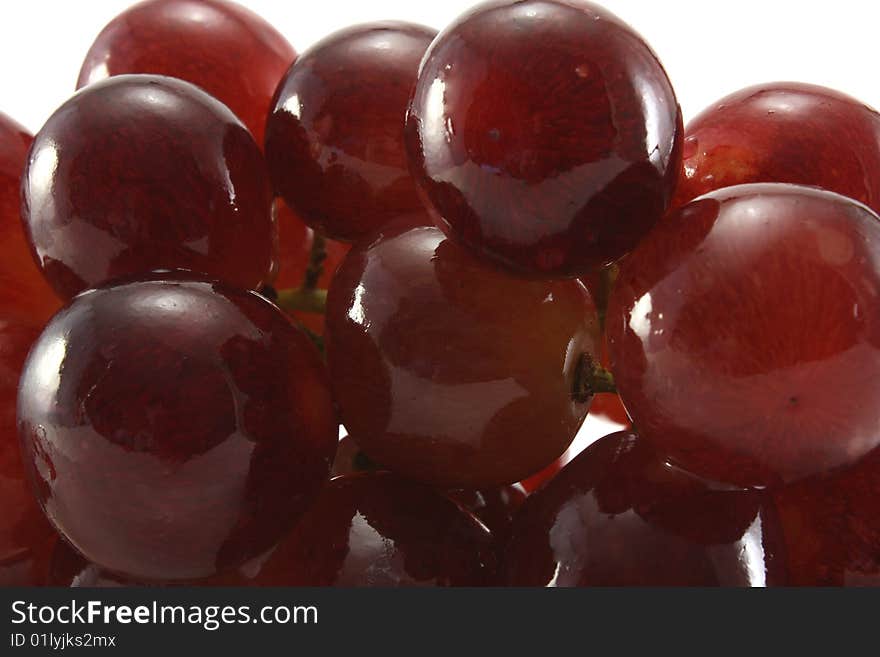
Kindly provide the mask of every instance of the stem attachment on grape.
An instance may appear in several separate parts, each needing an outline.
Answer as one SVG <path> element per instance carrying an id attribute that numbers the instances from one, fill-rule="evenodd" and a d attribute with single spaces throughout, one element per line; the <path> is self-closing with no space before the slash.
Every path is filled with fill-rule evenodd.
<path id="1" fill-rule="evenodd" d="M 277 297 L 276 304 L 281 308 L 287 311 L 294 311 L 321 314 L 325 312 L 326 307 L 327 291 L 321 289 L 309 288 L 304 285 L 302 287 L 277 291 Z"/>
<path id="2" fill-rule="evenodd" d="M 572 397 L 579 403 L 585 403 L 598 393 L 617 393 L 613 374 L 602 366 L 588 354 L 583 353 L 576 369 Z"/>

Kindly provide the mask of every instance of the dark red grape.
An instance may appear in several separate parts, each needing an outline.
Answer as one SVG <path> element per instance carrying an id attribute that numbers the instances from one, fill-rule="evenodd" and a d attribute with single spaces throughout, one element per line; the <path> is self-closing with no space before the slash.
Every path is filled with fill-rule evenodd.
<path id="1" fill-rule="evenodd" d="M 24 175 L 22 216 L 38 261 L 53 288 L 65 298 L 115 277 L 158 269 L 189 268 L 228 281 L 242 288 L 258 288 L 268 277 L 273 265 L 274 227 L 271 214 L 271 188 L 259 148 L 240 121 L 225 106 L 191 84 L 171 78 L 145 75 L 116 76 L 81 90 L 55 112 L 35 138 Z"/>
<path id="2" fill-rule="evenodd" d="M 40 328 L 61 304 L 35 264 L 23 232 L 19 214 L 20 177 L 32 138 L 24 128 L 0 113 L 0 505 L 4 511 L 0 515 L 0 586 L 29 586 L 45 584 L 48 544 L 54 534 L 33 495 L 22 465 L 16 427 L 16 398 L 19 376 L 28 351 L 40 332 Z"/>
<path id="3" fill-rule="evenodd" d="M 401 214 L 422 209 L 408 166 L 404 142 L 405 115 L 420 61 L 436 32 L 428 27 L 396 22 L 357 25 L 329 36 L 303 54 L 280 83 L 267 125 L 265 150 L 276 189 L 304 221 L 330 238 L 351 241 L 367 235 Z"/>
<path id="4" fill-rule="evenodd" d="M 5 319 L 37 326 L 42 325 L 60 306 L 60 301 L 47 283 L 35 263 L 23 231 L 20 216 L 20 193 L 22 172 L 25 165 L 27 152 L 32 142 L 32 137 L 24 128 L 0 112 L 0 313 Z"/>
<path id="5" fill-rule="evenodd" d="M 432 586 L 477 586 L 491 583 L 494 576 L 495 562 L 490 532 L 478 521 L 445 496 L 429 488 L 402 480 L 389 473 L 362 473 L 333 479 L 324 489 L 316 502 L 261 565 L 249 584 L 264 586 L 352 586 L 365 587 Z"/>
<path id="6" fill-rule="evenodd" d="M 407 126 L 407 140 L 413 169 L 444 231 L 476 252 L 518 270 L 540 276 L 579 275 L 611 262 L 629 252 L 664 212 L 671 199 L 680 166 L 682 134 L 680 110 L 665 71 L 647 44 L 628 26 L 606 10 L 586 2 L 566 0 L 497 0 L 479 5 L 452 24 L 434 41 L 422 64 Z"/>
<path id="7" fill-rule="evenodd" d="M 880 212 L 880 114 L 857 100 L 830 89 L 801 83 L 779 82 L 746 88 L 722 99 L 694 118 L 687 127 L 684 148 L 683 173 L 679 180 L 674 203 L 680 205 L 710 191 L 732 185 L 761 182 L 787 182 L 821 187 L 858 200 Z"/>
<path id="8" fill-rule="evenodd" d="M 527 496 L 523 486 L 515 484 L 495 487 L 481 490 L 463 489 L 448 491 L 448 496 L 474 515 L 489 528 L 497 545 L 502 545 L 506 539 L 513 516 Z M 345 436 L 339 444 L 331 475 L 337 476 L 367 472 L 375 472 L 388 471 L 384 467 L 371 461 L 360 449 L 355 441 L 349 436 Z"/>
<path id="9" fill-rule="evenodd" d="M 147 73 L 175 77 L 195 84 L 228 106 L 244 122 L 262 147 L 264 129 L 272 98 L 279 81 L 296 57 L 295 51 L 283 36 L 264 20 L 240 5 L 219 0 L 150 0 L 134 5 L 113 19 L 98 36 L 88 52 L 79 75 L 77 88 L 120 74 Z"/>
<path id="10" fill-rule="evenodd" d="M 518 279 L 481 261 L 445 237 L 437 228 L 388 229 L 373 241 L 356 245 L 337 271 L 328 297 L 326 347 L 335 399 L 348 432 L 371 459 L 404 476 L 446 488 L 484 488 L 518 481 L 548 465 L 570 445 L 589 408 L 589 400 L 574 394 L 585 354 L 596 354 L 599 322 L 587 291 L 578 281 L 530 281 Z"/>
<path id="11" fill-rule="evenodd" d="M 474 586 L 491 584 L 495 575 L 496 558 L 490 533 L 476 518 L 445 496 L 429 488 L 400 479 L 389 473 L 361 473 L 337 478 L 326 485 L 310 509 L 275 547 L 233 572 L 192 583 L 199 586 L 326 586 L 353 587 Z M 62 546 L 53 563 L 53 581 L 59 585 L 111 587 L 133 583 L 101 570 Z"/>
<path id="12" fill-rule="evenodd" d="M 16 428 L 16 398 L 19 376 L 30 346 L 40 333 L 39 329 L 0 319 L 0 505 L 4 511 L 0 515 L 0 586 L 24 586 L 44 584 L 46 544 L 54 534 L 35 499 L 22 464 Z"/>
<path id="13" fill-rule="evenodd" d="M 632 433 L 622 432 L 603 437 L 579 455 L 540 490 L 529 497 L 515 519 L 501 569 L 501 583 L 516 586 L 762 586 L 785 583 L 785 563 L 780 534 L 772 512 L 758 492 L 714 489 L 706 482 L 669 465 Z"/>
<path id="14" fill-rule="evenodd" d="M 776 491 L 774 498 L 786 541 L 791 586 L 880 586 L 880 451 L 876 450 L 854 466 L 823 475 L 817 475 Z"/>
<path id="15" fill-rule="evenodd" d="M 853 463 L 880 444 L 880 318 L 874 310 L 880 288 L 880 218 L 864 206 L 842 196 L 812 188 L 780 184 L 754 184 L 715 191 L 669 215 L 624 262 L 610 302 L 606 324 L 611 360 L 619 393 L 640 434 L 681 467 L 708 478 L 742 486 L 775 485 Z"/>
<path id="16" fill-rule="evenodd" d="M 311 342 L 277 309 L 259 296 L 214 283 L 159 275 L 153 279 L 122 282 L 80 295 L 50 322 L 28 357 L 19 389 L 18 418 L 25 463 L 48 517 L 64 537 L 89 560 L 111 572 L 141 580 L 185 580 L 206 577 L 237 566 L 272 546 L 308 505 L 327 476 L 337 442 L 337 427 L 324 368 Z"/>

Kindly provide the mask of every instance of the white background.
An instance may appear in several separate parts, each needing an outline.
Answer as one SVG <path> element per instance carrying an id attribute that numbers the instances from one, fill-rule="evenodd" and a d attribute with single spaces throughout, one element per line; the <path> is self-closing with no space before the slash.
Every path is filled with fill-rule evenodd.
<path id="1" fill-rule="evenodd" d="M 790 0 L 605 0 L 602 4 L 635 27 L 650 42 L 666 66 L 687 119 L 724 94 L 754 83 L 776 80 L 795 80 L 832 86 L 876 107 L 880 106 L 880 4 L 874 0 L 798 1 Z M 72 93 L 82 59 L 96 35 L 113 16 L 132 3 L 128 0 L 1 0 L 0 5 L 0 109 L 35 132 L 54 109 Z M 243 4 L 272 22 L 300 52 L 329 32 L 350 24 L 369 20 L 396 19 L 415 21 L 440 29 L 475 2 L 468 0 L 241 0 Z"/>
<path id="2" fill-rule="evenodd" d="M 606 0 L 602 4 L 628 22 L 650 42 L 664 64 L 675 86 L 686 120 L 723 95 L 752 84 L 776 80 L 794 80 L 831 86 L 880 108 L 880 4 L 872 0 L 801 1 L 777 0 L 654 0 Z M 0 5 L 0 109 L 34 132 L 73 91 L 82 59 L 97 34 L 110 19 L 131 4 L 130 0 L 1 0 Z M 299 52 L 334 30 L 363 21 L 395 19 L 417 22 L 440 29 L 475 2 L 468 0 L 240 0 L 242 4 L 261 15 L 282 32 Z M 578 437 L 577 450 L 615 427 L 590 417 Z"/>

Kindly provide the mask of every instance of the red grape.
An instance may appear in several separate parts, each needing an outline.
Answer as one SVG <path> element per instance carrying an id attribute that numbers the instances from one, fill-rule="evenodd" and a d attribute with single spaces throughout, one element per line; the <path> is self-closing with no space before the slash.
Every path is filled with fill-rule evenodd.
<path id="1" fill-rule="evenodd" d="M 606 436 L 585 450 L 540 490 L 529 497 L 515 519 L 501 569 L 501 582 L 513 586 L 762 586 L 785 582 L 785 566 L 780 534 L 771 509 L 767 508 L 759 492 L 715 489 L 702 480 L 669 465 L 632 433 L 622 432 Z"/>
<path id="2" fill-rule="evenodd" d="M 226 107 L 191 84 L 171 78 L 145 75 L 119 75 L 81 90 L 57 110 L 35 138 L 22 185 L 22 214 L 36 257 L 53 288 L 65 299 L 111 278 L 158 269 L 182 268 L 203 272 L 245 288 L 258 288 L 267 278 L 273 263 L 274 227 L 271 214 L 271 189 L 260 151 L 243 125 Z"/>
<path id="3" fill-rule="evenodd" d="M 289 533 L 271 550 L 231 573 L 192 583 L 201 586 L 327 586 L 353 587 L 472 586 L 488 585 L 494 580 L 496 560 L 490 533 L 479 521 L 445 496 L 429 488 L 400 479 L 389 473 L 362 473 L 336 478 L 326 485 L 315 502 Z M 111 587 L 134 583 L 103 571 L 62 546 L 53 562 L 53 582 L 60 585 Z"/>
<path id="4" fill-rule="evenodd" d="M 782 82 L 749 87 L 723 98 L 692 120 L 687 127 L 684 149 L 683 173 L 679 180 L 674 203 L 680 205 L 710 191 L 737 184 L 763 182 L 787 182 L 821 187 L 858 200 L 880 212 L 880 115 L 859 101 L 830 89 L 801 83 Z"/>
<path id="5" fill-rule="evenodd" d="M 473 586 L 489 584 L 494 574 L 495 560 L 490 532 L 473 517 L 445 496 L 426 487 L 400 479 L 389 473 L 364 473 L 334 478 L 324 489 L 316 502 L 261 565 L 249 584 L 264 586 L 362 586 L 381 587 L 414 586 Z"/>
<path id="6" fill-rule="evenodd" d="M 487 548 L 485 529 L 479 527 L 475 517 L 490 530 L 496 552 L 504 545 L 514 513 L 525 499 L 525 493 L 513 486 L 501 487 L 490 492 L 458 491 L 450 497 L 467 512 L 458 511 L 440 494 L 424 487 L 395 480 L 378 485 L 360 485 L 354 489 L 358 494 L 325 494 L 303 522 L 311 523 L 307 531 L 296 531 L 266 553 L 243 565 L 235 571 L 206 579 L 186 582 L 189 586 L 290 586 L 313 585 L 364 586 L 458 585 L 487 585 L 495 563 Z M 316 565 L 320 550 L 311 549 L 317 542 L 345 531 L 362 508 L 356 508 L 351 517 L 343 515 L 337 526 L 337 513 L 345 514 L 347 510 L 334 508 L 348 504 L 365 507 L 374 513 L 367 520 L 377 526 L 378 536 L 395 540 L 395 550 L 405 554 L 405 563 L 392 565 L 384 572 L 369 574 L 373 564 L 363 564 L 363 572 L 345 566 L 346 555 L 342 553 L 330 555 L 331 564 L 324 567 L 326 579 L 314 580 L 308 569 Z M 62 541 L 58 541 L 52 553 L 49 569 L 49 584 L 53 586 L 102 588 L 145 585 L 108 572 L 82 558 Z M 421 559 L 433 564 L 438 557 L 431 552 L 430 541 L 438 529 L 428 529 L 415 510 L 420 504 L 424 512 L 435 513 L 441 530 L 457 533 L 452 540 L 453 548 L 459 552 L 437 566 L 423 565 L 411 569 L 413 559 Z M 348 541 L 351 551 L 366 552 L 368 559 L 380 560 L 381 556 L 375 535 L 365 535 L 354 526 L 347 538 L 333 540 L 332 547 Z M 405 507 L 391 496 L 414 495 L 415 501 Z M 329 528 L 322 525 L 317 516 L 318 512 L 331 517 Z M 332 567 L 338 561 L 340 581 L 332 581 Z M 464 567 L 454 562 L 462 557 L 466 560 Z M 336 479 L 330 486 L 337 487 L 343 481 Z M 431 568 L 436 570 L 426 576 L 423 571 Z M 385 505 L 396 505 L 392 512 Z M 390 473 L 381 473 L 391 479 Z"/>
<path id="7" fill-rule="evenodd" d="M 839 195 L 817 189 L 785 184 L 754 184 L 715 191 L 669 215 L 624 262 L 610 300 L 606 329 L 618 391 L 640 434 L 681 467 L 707 478 L 742 486 L 776 485 L 852 463 L 880 444 L 880 317 L 874 311 L 880 286 L 880 218 L 864 206 Z"/>
<path id="8" fill-rule="evenodd" d="M 459 489 L 446 492 L 448 496 L 478 518 L 491 531 L 496 545 L 503 545 L 505 540 L 514 514 L 526 497 L 526 492 L 523 486 L 515 484 L 477 490 L 469 489 Z M 336 476 L 354 474 L 362 472 L 379 472 L 388 470 L 373 462 L 360 450 L 356 442 L 349 436 L 345 436 L 339 444 L 331 475 Z"/>
<path id="9" fill-rule="evenodd" d="M 0 113 L 0 504 L 4 510 L 0 517 L 0 586 L 27 586 L 44 584 L 48 544 L 54 534 L 34 498 L 22 466 L 16 428 L 16 395 L 19 377 L 26 356 L 42 325 L 61 304 L 48 285 L 34 262 L 22 229 L 19 213 L 20 177 L 32 139 L 25 129 L 4 115 Z"/>
<path id="10" fill-rule="evenodd" d="M 42 556 L 45 544 L 53 534 L 33 496 L 24 474 L 19 451 L 16 427 L 16 393 L 20 372 L 29 348 L 40 332 L 39 327 L 61 304 L 35 264 L 21 226 L 19 215 L 20 178 L 32 137 L 24 128 L 5 115 L 0 114 L 0 502 L 5 510 L 0 516 L 0 586 L 35 585 L 43 583 Z"/>
<path id="11" fill-rule="evenodd" d="M 589 408 L 589 400 L 574 394 L 585 354 L 596 354 L 599 321 L 586 289 L 577 281 L 531 281 L 518 279 L 477 259 L 432 227 L 388 229 L 373 241 L 356 245 L 338 269 L 328 296 L 326 347 L 335 399 L 348 432 L 371 459 L 404 476 L 446 488 L 482 488 L 519 481 L 550 463 L 570 445 Z"/>
<path id="12" fill-rule="evenodd" d="M 265 123 L 274 93 L 279 81 L 296 57 L 295 51 L 283 36 L 264 20 L 240 5 L 216 0 L 149 0 L 135 5 L 114 18 L 99 35 L 87 54 L 79 75 L 77 89 L 118 74 L 147 73 L 176 77 L 197 85 L 228 106 L 252 132 L 258 144 L 262 145 Z"/>
<path id="13" fill-rule="evenodd" d="M 19 428 L 26 466 L 34 480 L 38 497 L 53 525 L 91 562 L 132 579 L 172 581 L 201 578 L 235 567 L 271 547 L 310 502 L 328 473 L 337 442 L 337 426 L 323 366 L 311 342 L 276 308 L 256 294 L 169 274 L 151 279 L 122 282 L 80 295 L 51 321 L 29 355 L 22 376 L 18 401 Z"/>
<path id="14" fill-rule="evenodd" d="M 817 475 L 774 492 L 774 498 L 786 541 L 791 585 L 820 586 L 880 586 L 880 451 L 876 450 L 854 466 L 825 475 Z"/>
<path id="15" fill-rule="evenodd" d="M 53 533 L 34 497 L 22 465 L 16 429 L 16 395 L 20 372 L 30 347 L 39 334 L 40 330 L 0 319 L 0 504 L 4 510 L 0 517 L 0 586 L 43 584 L 44 574 L 40 570 L 44 565 L 43 552 Z"/>
<path id="16" fill-rule="evenodd" d="M 44 323 L 60 306 L 60 302 L 45 280 L 35 263 L 23 231 L 20 218 L 20 183 L 28 149 L 32 142 L 32 136 L 21 126 L 0 112 L 0 309 L 0 314 L 6 319 L 38 326 Z"/>
<path id="17" fill-rule="evenodd" d="M 576 0 L 497 0 L 477 6 L 440 34 L 424 58 L 409 115 L 407 137 L 413 169 L 444 231 L 476 252 L 521 271 L 538 276 L 578 275 L 607 264 L 629 252 L 666 210 L 678 175 L 682 139 L 681 114 L 667 75 L 649 46 L 628 26 L 603 8 Z"/>
<path id="18" fill-rule="evenodd" d="M 352 241 L 378 229 L 383 224 L 401 214 L 416 211 L 422 207 L 408 168 L 404 139 L 404 125 L 406 110 L 421 58 L 437 32 L 426 27 L 404 23 L 390 22 L 356 26 L 330 35 L 301 56 L 280 83 L 267 124 L 265 151 L 276 189 L 308 224 L 331 238 Z"/>

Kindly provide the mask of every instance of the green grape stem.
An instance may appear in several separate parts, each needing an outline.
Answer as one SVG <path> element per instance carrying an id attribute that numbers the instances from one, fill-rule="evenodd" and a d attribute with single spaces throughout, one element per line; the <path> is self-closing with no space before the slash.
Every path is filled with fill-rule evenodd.
<path id="1" fill-rule="evenodd" d="M 323 266 L 327 256 L 326 249 L 326 240 L 321 234 L 314 232 L 309 261 L 304 278 L 303 288 L 307 290 L 312 290 L 316 289 L 320 278 L 323 273 Z"/>
<path id="2" fill-rule="evenodd" d="M 324 314 L 326 307 L 327 291 L 322 289 L 308 288 L 304 284 L 302 287 L 282 290 L 277 291 L 277 298 L 276 302 L 279 307 L 287 311 L 304 312 L 318 314 Z"/>
<path id="3" fill-rule="evenodd" d="M 577 368 L 574 383 L 573 398 L 580 403 L 584 403 L 597 393 L 617 393 L 613 374 L 602 366 L 588 354 L 583 354 Z"/>

